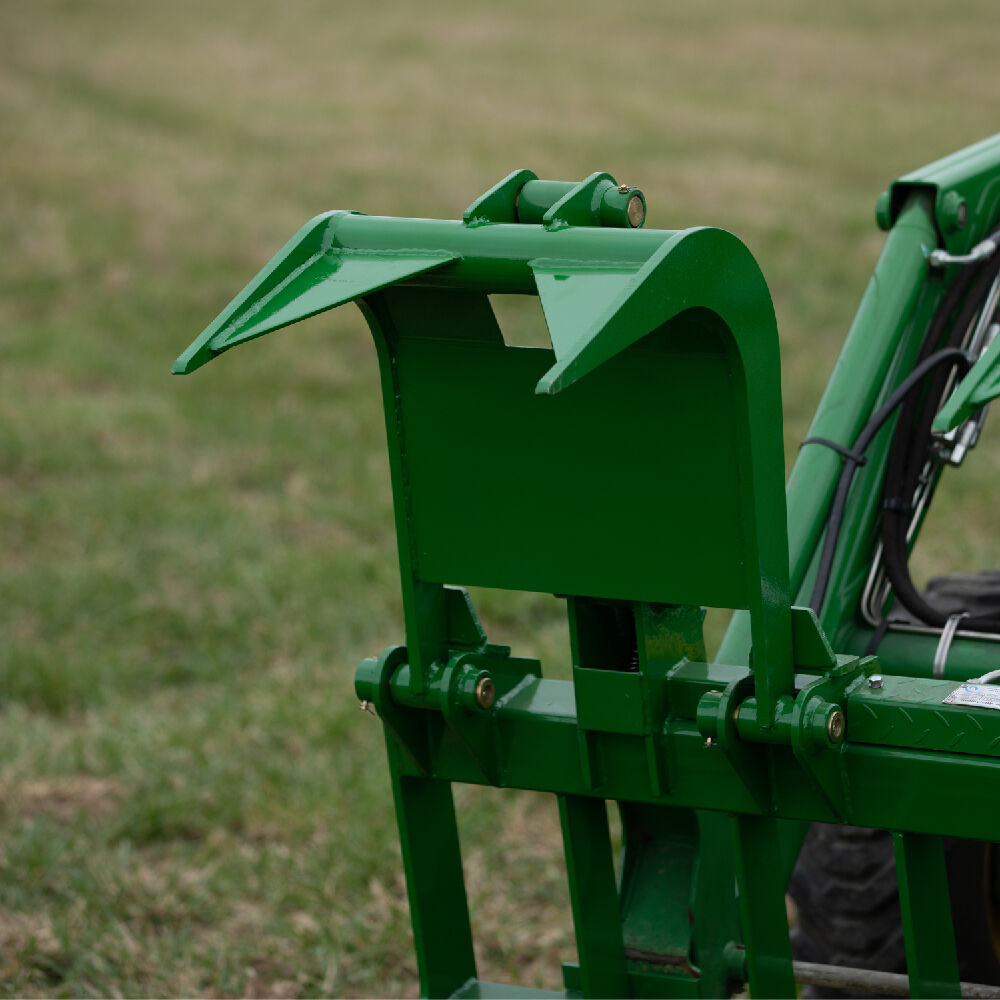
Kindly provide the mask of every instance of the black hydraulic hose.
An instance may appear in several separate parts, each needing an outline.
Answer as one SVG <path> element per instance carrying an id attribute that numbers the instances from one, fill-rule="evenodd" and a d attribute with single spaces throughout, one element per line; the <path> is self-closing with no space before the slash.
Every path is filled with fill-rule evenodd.
<path id="1" fill-rule="evenodd" d="M 1000 264 L 1000 253 L 975 266 L 963 268 L 948 290 L 931 320 L 914 363 L 914 368 L 935 351 L 946 346 L 958 346 L 965 332 L 968 322 L 963 325 L 961 314 L 968 311 L 970 303 L 977 304 L 984 289 L 984 271 L 994 276 L 996 266 Z M 916 456 L 906 446 L 898 447 L 908 436 L 919 409 L 919 397 L 913 397 L 904 403 L 887 466 L 886 480 L 899 480 L 901 467 L 915 463 L 918 473 L 926 457 L 923 453 Z M 986 238 L 995 242 L 1000 239 L 1000 226 Z M 969 290 L 975 279 L 979 279 L 970 295 Z"/>
<path id="2" fill-rule="evenodd" d="M 948 371 L 940 371 L 931 382 L 923 397 L 919 415 L 912 424 L 900 424 L 897 432 L 905 443 L 909 438 L 909 446 L 900 448 L 907 465 L 907 480 L 915 488 L 925 462 L 931 439 L 931 425 L 940 405 L 947 383 Z M 979 310 L 1000 266 L 1000 254 L 981 268 L 972 276 L 977 278 L 956 316 L 946 341 L 943 345 L 936 340 L 929 341 L 929 348 L 934 349 L 941 347 L 958 347 Z M 891 483 L 890 474 L 887 468 L 886 485 Z M 894 438 L 892 451 L 896 450 L 897 443 Z M 930 350 L 922 352 L 928 354 Z"/>
<path id="3" fill-rule="evenodd" d="M 819 615 L 825 598 L 850 487 L 861 458 L 876 434 L 900 405 L 921 386 L 921 382 L 928 374 L 944 364 L 957 365 L 966 372 L 972 364 L 965 352 L 957 348 L 947 348 L 924 358 L 900 384 L 871 418 L 855 440 L 850 454 L 846 455 L 837 485 L 810 604 Z"/>
<path id="4" fill-rule="evenodd" d="M 909 572 L 908 532 L 913 513 L 911 505 L 927 460 L 932 438 L 932 423 L 945 391 L 949 372 L 943 369 L 931 380 L 924 394 L 914 396 L 902 410 L 887 461 L 881 534 L 885 571 L 896 598 L 914 616 L 932 626 L 943 626 L 951 616 L 931 606 L 918 591 Z M 954 348 L 964 338 L 1000 269 L 1000 255 L 972 271 L 963 273 L 962 291 L 972 287 L 951 323 L 947 343 Z M 938 342 L 954 311 L 954 299 L 950 294 L 932 321 L 921 352 Z M 985 631 L 1000 631 L 1000 619 L 985 617 L 969 618 L 967 624 Z"/>

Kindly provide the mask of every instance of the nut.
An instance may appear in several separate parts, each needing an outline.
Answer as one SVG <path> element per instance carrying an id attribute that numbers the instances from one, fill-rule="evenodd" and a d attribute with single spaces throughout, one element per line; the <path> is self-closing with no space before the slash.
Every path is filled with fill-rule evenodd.
<path id="1" fill-rule="evenodd" d="M 883 680 L 882 675 L 874 674 L 869 679 L 868 684 L 870 689 L 881 689 L 883 686 Z"/>

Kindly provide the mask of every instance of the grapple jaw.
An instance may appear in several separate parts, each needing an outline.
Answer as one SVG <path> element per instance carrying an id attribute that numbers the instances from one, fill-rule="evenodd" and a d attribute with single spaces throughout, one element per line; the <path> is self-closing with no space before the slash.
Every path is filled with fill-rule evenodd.
<path id="1" fill-rule="evenodd" d="M 551 236 L 571 228 L 640 228 L 645 218 L 645 201 L 641 190 L 617 183 L 609 174 L 595 173 L 579 184 L 540 180 L 530 171 L 519 169 L 471 203 L 460 223 L 373 219 L 368 231 L 349 225 L 363 214 L 336 210 L 309 220 L 173 364 L 174 374 L 188 374 L 231 347 L 391 286 L 424 282 L 504 284 L 505 279 L 490 274 L 489 260 L 498 256 L 488 240 L 462 238 L 484 227 L 518 226 L 521 237 L 529 226 Z M 579 249 L 564 250 L 569 240 L 536 241 L 538 257 L 525 261 L 542 300 L 557 356 L 564 358 L 582 335 L 581 321 L 594 322 L 631 294 L 628 286 L 637 276 L 645 259 L 632 253 L 600 262 L 578 260 Z M 465 258 L 472 262 L 458 273 L 436 274 Z M 388 233 L 383 230 L 386 220 L 392 224 Z M 553 378 L 543 391 L 552 391 Z M 517 289 L 536 293 L 536 287 Z M 485 241 L 486 254 L 478 259 Z"/>
<path id="2" fill-rule="evenodd" d="M 454 253 L 427 251 L 397 252 L 367 252 L 338 246 L 336 239 L 337 222 L 340 217 L 357 213 L 335 211 L 318 216 L 306 223 L 173 364 L 174 374 L 190 373 L 230 348 L 366 295 L 381 288 L 404 281 L 457 259 Z"/>

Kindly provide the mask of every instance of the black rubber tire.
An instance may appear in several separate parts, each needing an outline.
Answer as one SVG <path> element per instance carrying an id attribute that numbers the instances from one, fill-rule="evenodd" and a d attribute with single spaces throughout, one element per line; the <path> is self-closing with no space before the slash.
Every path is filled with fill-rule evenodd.
<path id="1" fill-rule="evenodd" d="M 788 891 L 797 907 L 797 924 L 792 931 L 793 952 L 799 960 L 893 972 L 905 972 L 905 955 L 891 834 L 881 830 L 813 824 L 791 879 Z M 995 943 L 990 865 L 997 847 L 983 842 L 945 839 L 945 851 L 961 978 L 965 981 L 1000 985 L 1000 964 Z M 802 996 L 843 997 L 841 991 L 812 987 Z"/>

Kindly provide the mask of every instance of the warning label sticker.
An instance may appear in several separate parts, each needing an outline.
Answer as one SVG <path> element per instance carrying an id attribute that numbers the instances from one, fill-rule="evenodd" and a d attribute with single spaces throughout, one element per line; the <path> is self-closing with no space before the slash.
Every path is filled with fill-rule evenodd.
<path id="1" fill-rule="evenodd" d="M 942 704 L 969 706 L 1000 710 L 1000 686 L 970 683 L 959 686 L 943 700 Z"/>

